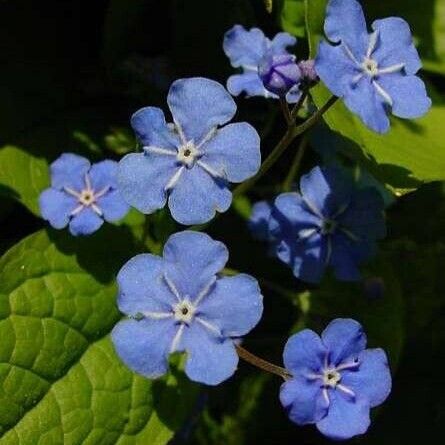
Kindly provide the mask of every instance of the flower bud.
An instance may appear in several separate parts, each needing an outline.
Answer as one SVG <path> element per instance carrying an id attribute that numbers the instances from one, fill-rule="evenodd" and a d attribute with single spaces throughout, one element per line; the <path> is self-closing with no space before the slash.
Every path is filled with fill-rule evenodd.
<path id="1" fill-rule="evenodd" d="M 312 86 L 319 82 L 319 78 L 315 70 L 315 62 L 312 58 L 307 60 L 303 60 L 298 63 L 298 66 L 301 72 L 301 82 L 308 86 Z"/>
<path id="2" fill-rule="evenodd" d="M 299 83 L 301 76 L 301 72 L 296 62 L 296 59 L 294 55 L 286 54 L 266 54 L 259 64 L 259 75 L 266 89 L 281 97 L 285 96 L 288 91 L 294 86 Z"/>

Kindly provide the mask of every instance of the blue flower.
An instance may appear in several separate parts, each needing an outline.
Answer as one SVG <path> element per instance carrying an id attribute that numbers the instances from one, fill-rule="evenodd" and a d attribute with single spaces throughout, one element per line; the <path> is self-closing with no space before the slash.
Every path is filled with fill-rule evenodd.
<path id="1" fill-rule="evenodd" d="M 333 267 L 335 275 L 339 280 L 352 281 L 360 279 L 359 264 L 373 255 L 376 249 L 376 240 L 385 237 L 384 204 L 378 192 L 371 188 L 358 189 L 350 177 L 336 167 L 316 168 L 301 178 L 300 185 L 301 194 L 295 193 L 283 193 L 276 198 L 269 223 L 269 229 L 274 239 L 277 256 L 292 268 L 295 276 L 305 281 L 316 283 L 320 281 L 328 264 Z"/>
<path id="2" fill-rule="evenodd" d="M 355 0 L 330 0 L 327 9 L 327 15 L 325 23 L 325 32 L 329 40 L 339 44 L 335 46 L 321 41 L 316 61 L 316 72 L 333 94 L 344 99 L 345 104 L 352 112 L 357 114 L 367 126 L 377 132 L 383 133 L 389 130 L 390 122 L 387 115 L 388 111 L 401 118 L 416 118 L 425 114 L 431 106 L 431 101 L 427 95 L 424 83 L 416 74 L 422 66 L 417 51 L 414 46 L 409 26 L 402 18 L 392 17 L 374 21 L 372 25 L 372 33 L 368 34 L 365 18 L 360 4 Z"/>
<path id="3" fill-rule="evenodd" d="M 129 207 L 122 198 L 118 189 L 116 181 L 117 161 L 105 160 L 92 165 L 86 158 L 66 152 L 51 164 L 51 187 L 42 192 L 39 199 L 40 208 L 42 217 L 50 223 L 55 229 L 62 229 L 68 225 L 72 235 L 88 235 L 99 229 L 104 221 L 113 222 L 121 219 L 127 214 Z"/>
<path id="4" fill-rule="evenodd" d="M 248 221 L 248 226 L 255 238 L 262 241 L 266 241 L 270 239 L 269 226 L 269 221 L 271 214 L 272 206 L 269 202 L 265 201 L 259 201 L 252 206 L 252 211 L 250 217 Z"/>
<path id="5" fill-rule="evenodd" d="M 235 339 L 248 333 L 260 320 L 263 308 L 261 294 L 257 281 L 249 275 L 241 274 L 230 277 L 221 277 L 217 274 L 222 270 L 228 259 L 228 252 L 223 243 L 212 240 L 207 234 L 190 231 L 184 231 L 171 236 L 164 246 L 163 258 L 149 254 L 138 255 L 124 265 L 117 278 L 119 288 L 118 305 L 121 311 L 134 319 L 125 320 L 118 323 L 111 334 L 117 352 L 126 365 L 138 373 L 150 378 L 156 378 L 168 372 L 168 355 L 175 352 L 187 352 L 185 372 L 191 380 L 211 385 L 216 385 L 229 378 L 236 370 L 238 359 L 234 344 Z"/>
<path id="6" fill-rule="evenodd" d="M 118 179 L 122 194 L 129 204 L 145 214 L 149 214 L 165 206 L 167 200 L 173 218 L 183 224 L 198 224 L 207 222 L 214 216 L 216 211 L 223 212 L 229 208 L 232 200 L 232 195 L 228 187 L 229 183 L 239 183 L 254 175 L 261 165 L 260 140 L 255 128 L 246 123 L 235 123 L 218 128 L 232 119 L 236 111 L 236 105 L 232 98 L 222 85 L 212 80 L 201 78 L 189 78 L 175 81 L 170 88 L 167 101 L 173 117 L 173 124 L 167 124 L 162 110 L 152 107 L 143 108 L 133 115 L 131 122 L 138 138 L 143 145 L 143 153 L 129 154 L 120 161 L 118 175 Z"/>
<path id="7" fill-rule="evenodd" d="M 278 33 L 272 40 L 268 39 L 260 29 L 254 27 L 248 31 L 240 25 L 235 25 L 224 36 L 223 48 L 231 63 L 234 68 L 242 68 L 243 73 L 230 76 L 227 83 L 227 88 L 232 95 L 237 96 L 243 92 L 250 96 L 259 96 L 277 99 L 278 95 L 266 89 L 259 72 L 261 65 L 263 77 L 270 77 L 266 75 L 266 67 L 269 66 L 269 73 L 279 70 L 280 56 L 290 56 L 286 48 L 296 44 L 296 38 L 285 32 Z M 299 77 L 299 68 L 294 64 L 296 68 L 291 68 L 290 78 L 286 79 L 286 87 L 289 91 L 286 98 L 289 103 L 297 102 L 301 94 L 298 83 Z M 279 75 L 275 74 L 274 78 L 283 80 L 286 72 Z M 296 84 L 290 89 L 293 79 Z M 282 86 L 278 91 L 282 93 L 284 90 Z M 288 68 L 290 62 L 285 57 Z M 269 81 L 267 86 L 271 86 Z"/>
<path id="8" fill-rule="evenodd" d="M 283 357 L 285 366 L 292 376 L 280 388 L 280 399 L 291 420 L 298 425 L 315 424 L 320 432 L 332 439 L 343 440 L 366 432 L 370 424 L 369 409 L 382 404 L 391 392 L 391 377 L 387 358 L 383 349 L 365 349 L 367 340 L 360 324 L 352 319 L 336 319 L 329 324 L 320 337 L 312 330 L 306 329 L 292 336 L 285 346 Z"/>

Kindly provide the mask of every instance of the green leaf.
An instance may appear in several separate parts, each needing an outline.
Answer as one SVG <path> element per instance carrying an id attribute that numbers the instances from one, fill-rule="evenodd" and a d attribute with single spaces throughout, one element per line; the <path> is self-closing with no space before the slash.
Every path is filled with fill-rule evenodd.
<path id="1" fill-rule="evenodd" d="M 434 106 L 425 117 L 415 120 L 404 120 L 393 118 L 390 132 L 384 135 L 380 135 L 371 131 L 339 101 L 325 114 L 324 118 L 330 129 L 340 134 L 344 139 L 345 152 L 354 158 L 362 160 L 379 179 L 395 189 L 412 189 L 418 187 L 420 183 L 445 179 L 445 151 L 443 147 L 442 123 L 445 119 L 445 107 L 441 105 Z M 316 54 L 318 43 L 323 34 L 323 25 L 327 0 L 306 0 L 306 23 L 312 57 Z M 331 94 L 322 84 L 310 91 L 317 106 L 321 106 L 327 101 Z"/>
<path id="2" fill-rule="evenodd" d="M 39 158 L 16 147 L 10 146 L 6 146 L 0 149 L 0 194 L 17 200 L 27 207 L 34 214 L 39 215 L 38 198 L 42 190 L 49 186 L 49 172 L 46 160 Z"/>
<path id="3" fill-rule="evenodd" d="M 6 253 L 0 261 L 0 431 L 1 445 L 70 444 L 110 444 L 131 445 L 142 444 L 165 445 L 185 419 L 194 399 L 194 386 L 180 382 L 180 375 L 172 374 L 167 379 L 152 382 L 134 374 L 124 366 L 115 354 L 109 338 L 109 332 L 120 317 L 115 301 L 116 290 L 114 278 L 121 265 L 135 253 L 133 238 L 127 228 L 107 226 L 91 237 L 76 239 L 62 232 L 41 231 L 25 239 Z"/>
<path id="4" fill-rule="evenodd" d="M 280 18 L 282 29 L 298 37 L 303 37 L 305 34 L 305 9 L 304 0 L 282 0 L 281 13 Z"/>

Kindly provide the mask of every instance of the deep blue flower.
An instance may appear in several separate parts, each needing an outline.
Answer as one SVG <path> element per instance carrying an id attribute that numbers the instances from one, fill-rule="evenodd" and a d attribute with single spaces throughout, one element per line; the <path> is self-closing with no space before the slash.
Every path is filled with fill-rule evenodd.
<path id="1" fill-rule="evenodd" d="M 118 304 L 120 311 L 133 318 L 119 322 L 111 334 L 117 353 L 128 366 L 136 372 L 150 378 L 156 378 L 168 372 L 168 355 L 175 352 L 187 352 L 185 372 L 191 380 L 211 385 L 216 385 L 229 378 L 236 370 L 238 359 L 233 340 L 246 334 L 260 321 L 263 308 L 260 290 L 257 282 L 253 277 L 244 274 L 228 277 L 221 277 L 217 274 L 222 270 L 228 259 L 228 251 L 222 242 L 215 241 L 205 234 L 191 231 L 184 231 L 171 236 L 165 245 L 162 258 L 149 254 L 138 255 L 124 265 L 117 277 L 119 287 Z"/>
<path id="2" fill-rule="evenodd" d="M 51 187 L 42 192 L 39 199 L 40 208 L 42 217 L 50 223 L 55 229 L 61 229 L 69 225 L 70 232 L 74 235 L 88 235 L 99 229 L 104 221 L 113 222 L 123 218 L 129 210 L 129 206 L 122 198 L 117 188 L 116 176 L 117 172 L 117 161 L 105 160 L 92 165 L 86 158 L 66 152 L 51 164 Z"/>
<path id="3" fill-rule="evenodd" d="M 247 30 L 240 25 L 235 25 L 224 36 L 223 48 L 231 63 L 234 68 L 242 68 L 243 73 L 230 76 L 227 83 L 227 88 L 232 95 L 237 96 L 243 92 L 248 96 L 259 96 L 277 99 L 284 89 L 280 88 L 277 94 L 268 90 L 263 83 L 259 71 L 262 65 L 262 73 L 266 80 L 272 78 L 267 73 L 279 71 L 280 57 L 275 56 L 290 56 L 286 48 L 296 44 L 296 38 L 285 32 L 278 33 L 272 40 L 268 39 L 260 29 L 254 28 Z M 281 77 L 275 74 L 274 80 L 283 80 L 283 74 L 286 76 L 286 87 L 289 91 L 286 96 L 286 100 L 290 103 L 297 102 L 301 94 L 298 83 L 299 71 L 298 66 L 290 67 L 289 61 L 286 57 L 287 72 L 281 73 Z M 295 85 L 291 88 L 290 82 L 295 79 Z M 269 81 L 267 86 L 273 86 Z"/>
<path id="4" fill-rule="evenodd" d="M 320 281 L 327 266 L 332 266 L 336 277 L 341 280 L 351 281 L 360 279 L 359 264 L 373 255 L 376 249 L 376 240 L 385 237 L 384 204 L 378 192 L 371 188 L 359 189 L 350 177 L 336 167 L 315 168 L 300 179 L 300 193 L 283 193 L 276 198 L 269 223 L 269 228 L 275 244 L 277 256 L 292 268 L 295 276 L 305 281 L 316 283 Z"/>
<path id="5" fill-rule="evenodd" d="M 248 226 L 250 230 L 255 238 L 262 241 L 266 241 L 270 239 L 269 225 L 269 221 L 271 214 L 272 206 L 269 202 L 265 201 L 259 201 L 252 206 L 252 211 L 248 221 Z"/>
<path id="6" fill-rule="evenodd" d="M 352 112 L 357 114 L 369 128 L 381 133 L 388 131 L 390 126 L 388 111 L 401 118 L 416 118 L 425 114 L 431 106 L 431 101 L 427 95 L 424 83 L 416 74 L 421 67 L 421 62 L 413 42 L 409 25 L 401 18 L 394 17 L 373 21 L 372 31 L 369 35 L 362 8 L 356 0 L 329 0 L 325 25 L 325 33 L 329 40 L 337 45 L 321 42 L 316 60 L 316 72 L 333 94 L 344 99 L 345 104 Z"/>
<path id="7" fill-rule="evenodd" d="M 136 112 L 130 121 L 139 140 L 143 145 L 143 152 L 126 155 L 119 163 L 118 179 L 122 194 L 128 203 L 144 213 L 149 214 L 165 206 L 167 200 L 173 218 L 183 224 L 196 224 L 208 222 L 214 215 L 216 211 L 223 212 L 229 208 L 232 200 L 232 195 L 228 187 L 228 183 L 239 183 L 254 175 L 258 170 L 261 163 L 260 140 L 256 130 L 246 122 L 231 124 L 218 128 L 232 119 L 236 111 L 236 105 L 229 93 L 217 82 L 202 78 L 189 78 L 175 81 L 170 88 L 167 100 L 173 119 L 173 124 L 167 124 L 161 108 L 147 107 Z"/>
<path id="8" fill-rule="evenodd" d="M 391 392 L 391 377 L 387 358 L 383 349 L 365 349 L 367 340 L 360 324 L 352 319 L 336 319 L 329 324 L 320 337 L 312 330 L 306 329 L 292 336 L 285 346 L 283 357 L 285 366 L 292 376 L 280 388 L 280 399 L 291 420 L 299 425 L 315 424 L 320 432 L 332 439 L 343 440 L 366 432 L 370 424 L 369 409 L 382 404 Z"/>

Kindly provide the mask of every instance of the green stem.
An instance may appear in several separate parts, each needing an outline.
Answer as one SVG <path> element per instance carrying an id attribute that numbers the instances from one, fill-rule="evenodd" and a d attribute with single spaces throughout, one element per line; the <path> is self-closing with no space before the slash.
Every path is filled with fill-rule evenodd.
<path id="1" fill-rule="evenodd" d="M 287 380 L 293 376 L 286 370 L 286 369 L 273 364 L 255 355 L 248 351 L 240 345 L 235 345 L 236 350 L 240 358 L 251 364 L 256 367 L 265 371 L 279 376 L 285 380 Z"/>
<path id="2" fill-rule="evenodd" d="M 263 163 L 256 175 L 251 178 L 234 189 L 233 194 L 234 196 L 245 193 L 263 176 L 264 176 L 275 163 L 294 140 L 298 136 L 306 131 L 316 124 L 327 110 L 339 99 L 333 95 L 320 109 L 299 126 L 291 125 L 282 138 Z"/>
<path id="3" fill-rule="evenodd" d="M 292 185 L 297 177 L 300 166 L 305 152 L 308 145 L 308 134 L 306 133 L 302 138 L 293 160 L 292 164 L 282 186 L 282 189 L 284 192 L 288 192 L 292 190 Z"/>
<path id="4" fill-rule="evenodd" d="M 306 98 L 307 98 L 308 94 L 308 90 L 307 89 L 303 91 L 301 96 L 299 100 L 294 107 L 291 113 L 291 116 L 292 120 L 295 120 L 297 116 L 299 111 L 303 105 Z"/>
<path id="5" fill-rule="evenodd" d="M 293 119 L 291 115 L 287 101 L 283 98 L 280 98 L 279 100 L 281 108 L 287 124 L 288 126 L 292 126 L 293 122 Z"/>

